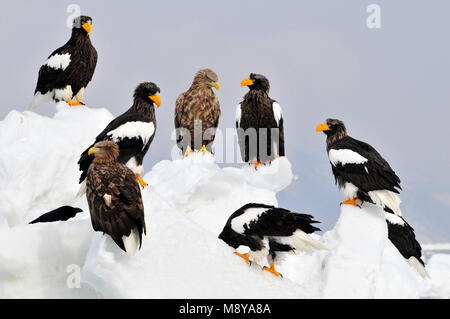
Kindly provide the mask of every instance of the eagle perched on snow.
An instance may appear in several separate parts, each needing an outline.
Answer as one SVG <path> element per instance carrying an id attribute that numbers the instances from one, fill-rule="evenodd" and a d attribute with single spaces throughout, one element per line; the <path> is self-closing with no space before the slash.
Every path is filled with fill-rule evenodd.
<path id="1" fill-rule="evenodd" d="M 325 123 L 319 124 L 316 128 L 316 132 L 323 131 L 327 137 L 326 141 L 328 156 L 336 182 L 340 188 L 344 189 L 344 201 L 340 204 L 347 204 L 358 206 L 357 201 L 366 201 L 380 206 L 384 209 L 388 230 L 388 236 L 390 240 L 403 256 L 423 277 L 427 275 L 421 255 L 421 247 L 415 238 L 414 229 L 403 219 L 400 207 L 401 200 L 397 195 L 401 189 L 399 178 L 389 164 L 373 147 L 366 143 L 355 139 L 347 135 L 346 127 L 342 121 L 335 119 L 327 119 Z"/>
<path id="2" fill-rule="evenodd" d="M 144 157 L 148 150 L 156 132 L 155 103 L 158 107 L 161 105 L 160 90 L 158 86 L 151 82 L 145 82 L 138 85 L 134 92 L 134 100 L 132 105 L 127 111 L 110 122 L 106 127 L 96 138 L 94 144 L 100 141 L 107 140 L 117 143 L 119 150 L 118 162 L 125 164 L 135 173 L 142 187 L 147 185 L 142 179 L 143 169 L 142 165 Z M 78 162 L 81 173 L 79 182 L 81 183 L 85 180 L 88 169 L 93 159 L 89 154 L 90 146 L 82 154 Z"/>
<path id="3" fill-rule="evenodd" d="M 180 94 L 176 101 L 175 114 L 175 126 L 177 133 L 177 145 L 182 151 L 186 157 L 195 150 L 199 150 L 202 152 L 211 152 L 216 130 L 218 126 L 219 118 L 221 113 L 219 101 L 212 88 L 219 90 L 218 77 L 211 69 L 202 69 L 197 72 L 193 80 L 191 87 L 185 92 Z"/>
<path id="4" fill-rule="evenodd" d="M 142 244 L 142 233 L 146 234 L 146 229 L 144 215 L 144 209 L 139 184 L 133 172 L 123 164 L 117 162 L 119 154 L 119 148 L 116 143 L 109 141 L 102 141 L 97 143 L 89 149 L 89 154 L 94 155 L 94 159 L 88 170 L 86 186 L 86 195 L 90 212 L 92 225 L 95 231 L 100 231 L 111 236 L 115 243 L 123 250 L 128 253 L 133 255 Z"/>
<path id="5" fill-rule="evenodd" d="M 264 269 L 279 277 L 280 275 L 275 269 L 275 265 L 283 253 L 298 253 L 303 251 L 311 254 L 315 249 L 326 249 L 326 247 L 318 241 L 307 235 L 321 229 L 312 225 L 316 222 L 311 215 L 295 213 L 285 209 L 263 204 L 250 203 L 241 207 L 230 216 L 219 237 L 230 246 L 236 249 L 236 254 L 245 259 L 248 264 L 253 261 L 264 267 Z"/>
<path id="6" fill-rule="evenodd" d="M 257 168 L 260 163 L 266 163 L 280 156 L 285 156 L 284 143 L 284 126 L 281 106 L 276 101 L 269 97 L 270 85 L 268 79 L 264 76 L 259 74 L 251 73 L 249 77 L 241 81 L 241 86 L 249 86 L 249 92 L 245 95 L 243 100 L 238 106 L 236 112 L 236 126 L 241 155 L 243 161 L 252 163 Z"/>
<path id="7" fill-rule="evenodd" d="M 29 108 L 31 109 L 41 104 L 50 102 L 53 100 L 57 102 L 64 101 L 72 106 L 77 105 L 83 105 L 81 100 L 85 89 L 92 78 L 97 64 L 97 52 L 91 42 L 89 35 L 91 31 L 92 19 L 87 16 L 81 16 L 74 19 L 71 36 L 67 43 L 53 52 L 39 70 L 39 74 L 34 97 Z M 76 102 L 71 101 L 76 97 Z"/>

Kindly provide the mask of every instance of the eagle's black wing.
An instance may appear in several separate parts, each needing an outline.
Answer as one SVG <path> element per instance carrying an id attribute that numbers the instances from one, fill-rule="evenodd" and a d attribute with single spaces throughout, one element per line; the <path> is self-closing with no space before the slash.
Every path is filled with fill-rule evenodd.
<path id="1" fill-rule="evenodd" d="M 348 149 L 359 154 L 368 160 L 364 163 L 348 163 L 344 164 L 340 163 L 332 164 L 332 169 L 335 177 L 340 176 L 345 182 L 349 182 L 353 184 L 361 190 L 367 192 L 377 190 L 388 190 L 396 193 L 400 193 L 396 188 L 401 189 L 400 184 L 400 180 L 389 164 L 373 147 L 366 143 L 347 136 L 339 142 L 332 146 L 330 151 L 334 149 L 337 150 Z"/>
<path id="2" fill-rule="evenodd" d="M 82 153 L 78 162 L 79 168 L 82 173 L 80 177 L 79 183 L 82 183 L 86 177 L 88 169 L 94 158 L 88 155 L 88 150 L 97 142 L 105 140 L 112 140 L 111 136 L 107 134 L 128 122 L 137 121 L 148 121 L 145 117 L 137 113 L 124 113 L 110 122 L 106 127 L 96 138 L 93 144 L 90 146 Z M 145 146 L 142 137 L 136 136 L 138 137 L 124 137 L 116 141 L 115 141 L 119 147 L 119 162 L 122 159 L 128 159 L 135 155 L 139 154 Z"/>

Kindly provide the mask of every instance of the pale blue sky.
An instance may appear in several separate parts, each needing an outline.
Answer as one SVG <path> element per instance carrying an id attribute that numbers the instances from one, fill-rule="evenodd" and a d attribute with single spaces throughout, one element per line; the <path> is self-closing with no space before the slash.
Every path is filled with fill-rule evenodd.
<path id="1" fill-rule="evenodd" d="M 336 222 L 341 195 L 334 183 L 325 151 L 325 137 L 314 132 L 315 125 L 331 116 L 345 121 L 350 135 L 370 143 L 386 158 L 402 180 L 402 210 L 423 241 L 450 241 L 450 130 L 449 126 L 450 22 L 450 1 L 260 1 L 133 1 L 116 3 L 111 1 L 19 1 L 2 2 L 0 68 L 0 119 L 12 109 L 24 110 L 31 100 L 39 68 L 50 52 L 67 41 L 70 32 L 65 25 L 67 4 L 78 3 L 83 13 L 93 17 L 92 41 L 99 53 L 98 65 L 93 80 L 86 91 L 84 101 L 91 107 L 106 107 L 117 116 L 131 105 L 132 91 L 140 81 L 154 81 L 160 86 L 163 103 L 157 112 L 158 132 L 144 163 L 147 171 L 159 160 L 169 158 L 173 142 L 170 138 L 176 96 L 188 88 L 195 71 L 208 66 L 218 73 L 221 89 L 218 95 L 222 107 L 221 128 L 234 127 L 235 108 L 247 90 L 238 84 L 251 72 L 265 74 L 271 82 L 271 94 L 283 107 L 286 135 L 286 152 L 299 179 L 279 195 L 280 206 L 311 213 L 323 221 L 322 230 L 330 229 Z M 381 29 L 368 29 L 366 25 L 366 6 L 375 2 L 381 6 Z M 56 110 L 52 105 L 37 109 L 38 113 L 50 115 Z"/>

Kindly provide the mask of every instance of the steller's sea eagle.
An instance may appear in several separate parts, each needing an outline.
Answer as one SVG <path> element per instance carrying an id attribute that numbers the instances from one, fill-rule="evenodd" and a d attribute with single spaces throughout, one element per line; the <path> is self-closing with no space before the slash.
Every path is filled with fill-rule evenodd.
<path id="1" fill-rule="evenodd" d="M 215 72 L 210 69 L 202 69 L 197 72 L 189 89 L 185 92 L 180 94 L 176 100 L 175 115 L 175 125 L 177 137 L 177 145 L 187 157 L 194 150 L 199 150 L 202 152 L 211 152 L 216 130 L 218 126 L 219 118 L 221 113 L 219 101 L 212 88 L 219 90 L 218 77 Z"/>
<path id="2" fill-rule="evenodd" d="M 269 97 L 270 85 L 268 79 L 264 76 L 259 74 L 251 73 L 249 77 L 241 81 L 241 86 L 248 86 L 249 90 L 241 103 L 237 106 L 236 115 L 236 126 L 241 155 L 243 161 L 252 163 L 257 168 L 260 163 L 266 163 L 280 156 L 285 156 L 284 143 L 284 123 L 281 106 L 276 101 Z"/>
<path id="3" fill-rule="evenodd" d="M 57 102 L 64 101 L 72 106 L 77 105 L 83 105 L 81 100 L 85 89 L 93 76 L 97 62 L 97 52 L 91 42 L 89 35 L 91 31 L 92 19 L 87 16 L 79 16 L 73 20 L 72 34 L 67 43 L 53 52 L 39 70 L 39 74 L 34 97 L 29 107 L 31 109 L 41 104 L 50 102 L 53 100 Z M 77 102 L 71 101 L 76 97 Z"/>
<path id="4" fill-rule="evenodd" d="M 110 122 L 102 132 L 96 137 L 95 142 L 82 153 L 78 162 L 80 171 L 82 171 L 79 182 L 81 183 L 85 180 L 88 169 L 94 158 L 88 154 L 89 149 L 96 143 L 103 140 L 108 140 L 117 143 L 119 150 L 118 162 L 125 164 L 135 173 L 142 187 L 148 185 L 142 180 L 141 176 L 143 173 L 143 159 L 148 150 L 156 132 L 155 104 L 159 107 L 161 103 L 161 99 L 159 95 L 160 90 L 158 86 L 151 82 L 145 82 L 138 85 L 134 92 L 134 99 L 133 104 L 127 111 Z M 81 190 L 80 194 L 84 193 Z"/>
<path id="5" fill-rule="evenodd" d="M 355 139 L 347 135 L 346 128 L 342 121 L 335 119 L 327 119 L 325 123 L 319 124 L 316 128 L 316 132 L 323 131 L 327 136 L 326 141 L 328 156 L 336 182 L 340 188 L 344 188 L 344 201 L 340 204 L 347 204 L 358 206 L 357 201 L 366 201 L 380 206 L 384 209 L 388 230 L 388 237 L 403 256 L 423 277 L 427 275 L 421 255 L 421 248 L 415 237 L 413 228 L 403 219 L 400 207 L 401 200 L 397 195 L 401 189 L 399 178 L 387 162 L 373 147 L 366 143 Z"/>
<path id="6" fill-rule="evenodd" d="M 97 143 L 89 149 L 89 154 L 94 156 L 94 159 L 88 170 L 86 181 L 86 195 L 89 207 L 92 225 L 94 230 L 103 232 L 111 236 L 115 243 L 123 250 L 128 253 L 133 255 L 142 244 L 142 233 L 146 234 L 146 229 L 144 215 L 144 208 L 141 196 L 140 186 L 134 174 L 128 167 L 121 163 L 117 162 L 119 155 L 119 148 L 116 143 L 109 141 L 102 141 Z"/>
<path id="7" fill-rule="evenodd" d="M 245 259 L 249 265 L 251 260 L 264 267 L 264 269 L 279 277 L 280 275 L 275 269 L 275 265 L 280 259 L 280 254 L 305 252 L 310 253 L 317 249 L 326 249 L 326 247 L 318 241 L 307 235 L 321 229 L 311 225 L 319 222 L 312 219 L 314 217 L 310 215 L 295 213 L 285 209 L 263 204 L 250 203 L 243 206 L 233 213 L 229 218 L 219 237 L 221 239 L 230 246 L 236 249 L 235 254 Z"/>

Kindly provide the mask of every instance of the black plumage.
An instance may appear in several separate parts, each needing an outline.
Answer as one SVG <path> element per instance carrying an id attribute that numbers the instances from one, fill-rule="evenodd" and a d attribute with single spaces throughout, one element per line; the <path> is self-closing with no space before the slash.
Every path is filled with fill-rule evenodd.
<path id="1" fill-rule="evenodd" d="M 384 209 L 388 231 L 388 238 L 408 262 L 423 276 L 427 276 L 421 256 L 421 246 L 415 237 L 414 230 L 405 220 L 400 209 L 400 200 L 397 195 L 401 189 L 399 178 L 389 164 L 373 147 L 366 143 L 355 139 L 347 135 L 347 131 L 343 122 L 335 119 L 327 119 L 326 122 L 317 126 L 316 132 L 323 131 L 326 135 L 327 152 L 331 165 L 336 184 L 344 190 L 345 201 L 340 204 L 350 204 L 358 206 L 355 200 L 359 199 L 360 201 L 378 205 Z"/>
<path id="2" fill-rule="evenodd" d="M 311 215 L 295 213 L 285 209 L 263 204 L 250 203 L 243 206 L 231 215 L 219 236 L 226 243 L 233 248 L 238 249 L 242 246 L 248 247 L 248 252 L 244 254 L 238 253 L 239 255 L 247 260 L 251 259 L 263 265 L 267 264 L 271 261 L 271 269 L 273 273 L 277 274 L 274 268 L 274 264 L 279 253 L 305 251 L 310 253 L 315 249 L 321 249 L 325 248 L 322 244 L 306 234 L 321 230 L 312 224 L 318 223 Z"/>
<path id="3" fill-rule="evenodd" d="M 57 102 L 64 101 L 71 105 L 79 105 L 83 104 L 81 101 L 84 91 L 93 76 L 97 62 L 97 52 L 91 42 L 89 34 L 91 29 L 92 18 L 85 16 L 81 16 L 74 19 L 71 37 L 66 44 L 52 52 L 45 64 L 41 66 L 35 91 L 35 96 L 30 106 L 32 108 L 40 104 L 53 100 Z M 74 97 L 78 98 L 76 102 L 71 101 Z"/>
<path id="4" fill-rule="evenodd" d="M 147 185 L 141 180 L 140 176 L 143 172 L 142 165 L 143 159 L 149 148 L 153 140 L 156 131 L 155 102 L 159 108 L 161 101 L 159 95 L 160 90 L 158 86 L 151 82 L 145 82 L 138 85 L 134 92 L 134 99 L 133 104 L 127 111 L 110 122 L 106 127 L 96 138 L 93 144 L 82 153 L 78 162 L 81 173 L 79 182 L 81 183 L 85 180 L 88 169 L 94 157 L 88 155 L 88 150 L 96 143 L 100 141 L 107 140 L 114 141 L 119 147 L 119 153 L 118 162 L 128 165 L 137 175 L 142 186 Z"/>
<path id="5" fill-rule="evenodd" d="M 378 204 L 384 208 L 386 206 L 393 210 L 396 214 L 402 215 L 399 207 L 400 201 L 396 194 L 401 190 L 399 178 L 388 163 L 373 147 L 366 143 L 355 139 L 347 135 L 345 126 L 342 121 L 334 119 L 328 119 L 326 122 L 317 126 L 316 131 L 323 131 L 326 135 L 327 152 L 329 157 L 334 177 L 336 182 L 340 188 L 344 188 L 344 192 L 346 199 L 351 201 L 356 198 Z"/>
<path id="6" fill-rule="evenodd" d="M 63 206 L 58 208 L 44 214 L 29 223 L 29 224 L 42 223 L 51 222 L 62 221 L 66 221 L 71 218 L 75 217 L 78 213 L 82 212 L 82 209 L 69 206 Z"/>
<path id="7" fill-rule="evenodd" d="M 400 216 L 396 216 L 393 211 L 388 208 L 385 208 L 385 213 L 388 230 L 388 237 L 389 239 L 405 259 L 409 259 L 412 257 L 416 258 L 423 266 L 425 265 L 424 261 L 421 259 L 422 255 L 422 249 L 420 243 L 416 239 L 415 233 L 413 228 L 408 224 L 404 218 Z"/>
<path id="8" fill-rule="evenodd" d="M 261 163 L 266 163 L 280 156 L 285 156 L 284 141 L 284 121 L 281 108 L 277 101 L 269 97 L 270 84 L 267 78 L 263 75 L 251 73 L 249 77 L 245 79 L 241 82 L 241 86 L 249 86 L 249 92 L 244 96 L 243 100 L 238 106 L 236 114 L 236 126 L 238 134 L 238 140 L 242 159 L 244 162 Z"/>

